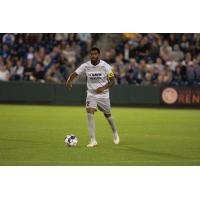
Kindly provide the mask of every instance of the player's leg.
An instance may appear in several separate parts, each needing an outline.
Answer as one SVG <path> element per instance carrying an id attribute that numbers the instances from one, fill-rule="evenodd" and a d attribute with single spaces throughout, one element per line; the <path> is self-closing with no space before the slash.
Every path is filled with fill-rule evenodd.
<path id="1" fill-rule="evenodd" d="M 119 144 L 119 136 L 117 130 L 116 125 L 113 118 L 112 117 L 111 113 L 110 100 L 108 99 L 99 99 L 97 103 L 99 110 L 103 112 L 105 117 L 107 120 L 112 130 L 113 138 L 113 140 L 115 144 Z"/>
<path id="2" fill-rule="evenodd" d="M 91 98 L 87 98 L 86 101 L 86 109 L 87 113 L 88 125 L 89 134 L 90 138 L 90 143 L 86 146 L 89 147 L 93 147 L 97 145 L 96 139 L 95 136 L 95 129 L 94 114 L 96 111 L 96 109 L 97 105 L 95 100 Z"/>
<path id="3" fill-rule="evenodd" d="M 119 144 L 119 136 L 117 130 L 116 125 L 112 117 L 111 112 L 110 114 L 104 113 L 104 115 L 108 122 L 112 130 L 113 136 L 113 140 L 115 144 Z"/>

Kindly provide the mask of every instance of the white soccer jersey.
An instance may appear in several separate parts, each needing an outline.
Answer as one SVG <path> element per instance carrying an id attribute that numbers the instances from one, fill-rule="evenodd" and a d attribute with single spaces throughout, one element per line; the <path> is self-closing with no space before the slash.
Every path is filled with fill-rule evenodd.
<path id="1" fill-rule="evenodd" d="M 84 63 L 78 68 L 76 69 L 75 74 L 76 72 L 79 76 L 81 73 L 85 73 L 87 78 L 87 96 L 91 96 L 99 98 L 109 98 L 109 89 L 104 90 L 104 92 L 100 94 L 98 94 L 94 91 L 99 87 L 101 87 L 107 84 L 108 82 L 108 77 L 111 73 L 112 75 L 112 69 L 110 65 L 104 61 L 102 60 L 101 59 L 98 65 L 92 65 L 91 61 Z"/>

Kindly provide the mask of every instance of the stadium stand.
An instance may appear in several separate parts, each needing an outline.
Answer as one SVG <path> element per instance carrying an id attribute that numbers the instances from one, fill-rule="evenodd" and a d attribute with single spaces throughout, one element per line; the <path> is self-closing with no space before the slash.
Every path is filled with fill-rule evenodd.
<path id="1" fill-rule="evenodd" d="M 21 80 L 30 81 L 49 82 L 60 83 L 64 81 L 71 71 L 73 71 L 79 64 L 88 52 L 91 47 L 101 34 L 79 33 L 69 33 L 43 34 L 37 33 L 15 34 L 8 33 L 4 34 L 0 34 L 0 81 L 17 81 Z"/>
<path id="2" fill-rule="evenodd" d="M 170 85 L 175 86 L 200 85 L 200 34 L 181 34 L 177 33 L 163 34 L 145 34 L 125 33 L 121 35 L 121 41 L 113 43 L 116 44 L 106 51 L 104 55 L 104 59 L 113 66 L 117 81 L 118 84 L 150 85 Z"/>
<path id="3" fill-rule="evenodd" d="M 160 34 L 125 33 L 123 34 L 114 34 L 118 39 L 110 44 L 107 50 L 103 49 L 103 59 L 112 65 L 115 73 L 117 84 L 150 85 L 158 85 L 187 86 L 200 85 L 200 34 L 182 34 L 178 33 Z M 106 34 L 72 33 L 52 33 L 46 34 L 36 33 L 14 34 L 6 33 L 0 35 L 0 81 L 34 81 L 60 83 L 64 82 L 68 76 L 84 59 L 88 57 L 89 50 L 98 40 L 101 45 L 101 36 Z"/>

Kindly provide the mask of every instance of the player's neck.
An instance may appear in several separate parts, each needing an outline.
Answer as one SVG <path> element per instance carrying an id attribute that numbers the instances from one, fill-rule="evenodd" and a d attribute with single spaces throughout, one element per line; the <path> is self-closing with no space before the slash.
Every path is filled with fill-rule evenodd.
<path id="1" fill-rule="evenodd" d="M 91 60 L 91 64 L 95 66 L 99 64 L 100 62 L 100 60 L 95 61 L 97 62 L 92 62 Z"/>

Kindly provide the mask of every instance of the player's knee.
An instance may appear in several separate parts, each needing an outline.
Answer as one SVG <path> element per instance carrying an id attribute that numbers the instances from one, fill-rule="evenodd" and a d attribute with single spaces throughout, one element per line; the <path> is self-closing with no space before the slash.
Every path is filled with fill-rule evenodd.
<path id="1" fill-rule="evenodd" d="M 86 109 L 87 113 L 91 113 L 94 114 L 96 110 L 97 109 L 92 108 L 88 108 Z"/>
<path id="2" fill-rule="evenodd" d="M 111 114 L 108 114 L 104 113 L 104 116 L 107 118 L 111 117 Z"/>

